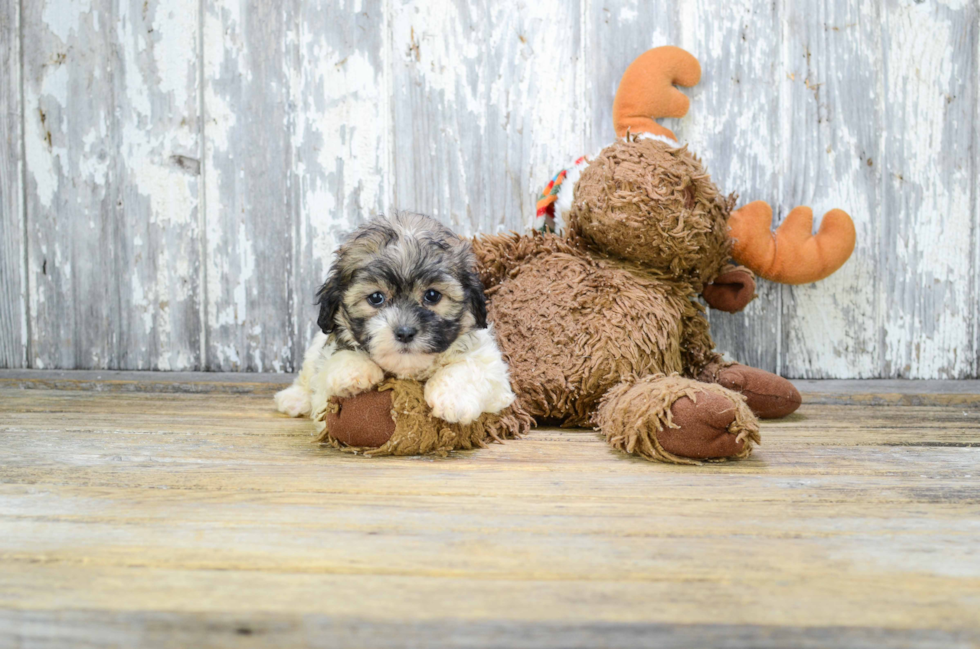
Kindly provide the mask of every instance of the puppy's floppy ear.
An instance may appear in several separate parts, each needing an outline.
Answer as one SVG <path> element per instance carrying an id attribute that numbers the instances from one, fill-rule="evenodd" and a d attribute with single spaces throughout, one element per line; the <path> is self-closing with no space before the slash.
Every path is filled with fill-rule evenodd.
<path id="1" fill-rule="evenodd" d="M 476 321 L 476 328 L 487 328 L 487 315 L 486 300 L 482 283 L 479 274 L 473 271 L 469 271 L 464 274 L 462 282 L 463 287 L 467 304 Z"/>
<path id="2" fill-rule="evenodd" d="M 346 285 L 339 270 L 335 268 L 329 275 L 326 281 L 317 292 L 317 302 L 320 308 L 317 323 L 323 333 L 330 334 L 335 330 L 335 317 L 346 289 Z"/>

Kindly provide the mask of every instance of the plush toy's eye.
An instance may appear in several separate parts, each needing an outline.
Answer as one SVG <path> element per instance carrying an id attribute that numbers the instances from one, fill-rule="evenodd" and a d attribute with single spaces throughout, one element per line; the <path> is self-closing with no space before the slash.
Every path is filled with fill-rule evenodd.
<path id="1" fill-rule="evenodd" d="M 384 304 L 386 298 L 382 292 L 376 292 L 371 294 L 366 298 L 369 304 L 375 307 L 379 307 Z"/>
<path id="2" fill-rule="evenodd" d="M 442 294 L 438 291 L 434 289 L 428 289 L 423 296 L 423 300 L 426 304 L 430 305 L 434 305 L 438 303 L 442 298 Z"/>

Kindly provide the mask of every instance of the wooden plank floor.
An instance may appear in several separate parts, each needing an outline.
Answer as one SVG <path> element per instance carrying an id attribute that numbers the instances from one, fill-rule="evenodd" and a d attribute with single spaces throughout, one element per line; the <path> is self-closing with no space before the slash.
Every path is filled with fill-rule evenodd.
<path id="1" fill-rule="evenodd" d="M 980 647 L 980 396 L 977 384 L 806 383 L 804 408 L 784 421 L 763 423 L 763 447 L 747 462 L 690 467 L 653 464 L 614 453 L 591 431 L 539 430 L 526 439 L 445 458 L 359 458 L 310 444 L 310 423 L 275 414 L 269 397 L 277 382 L 200 376 L 178 377 L 185 387 L 166 389 L 167 378 L 67 376 L 6 372 L 0 383 L 0 646 L 558 646 L 898 646 Z"/>

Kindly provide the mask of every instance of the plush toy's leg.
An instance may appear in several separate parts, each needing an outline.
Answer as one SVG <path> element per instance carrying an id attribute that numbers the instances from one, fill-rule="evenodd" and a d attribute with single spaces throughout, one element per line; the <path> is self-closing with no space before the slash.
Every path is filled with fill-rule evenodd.
<path id="1" fill-rule="evenodd" d="M 718 385 L 701 383 L 684 377 L 656 375 L 618 384 L 604 396 L 596 415 L 595 420 L 608 442 L 615 448 L 652 460 L 685 464 L 696 464 L 698 460 L 742 459 L 751 453 L 752 445 L 759 442 L 758 422 L 741 396 Z"/>
<path id="2" fill-rule="evenodd" d="M 761 419 L 782 418 L 796 411 L 801 404 L 801 396 L 793 384 L 786 379 L 766 371 L 735 363 L 726 363 L 717 360 L 705 367 L 698 377 L 700 381 L 717 384 L 744 395 L 749 408 Z"/>
<path id="3" fill-rule="evenodd" d="M 390 379 L 381 383 L 377 389 L 346 398 L 333 398 L 318 423 L 323 428 L 318 441 L 343 450 L 371 455 L 394 455 L 445 454 L 452 450 L 484 447 L 488 442 L 517 437 L 526 433 L 532 420 L 515 405 L 496 415 L 484 414 L 471 424 L 448 423 L 433 416 L 425 400 L 423 385 L 415 381 Z"/>

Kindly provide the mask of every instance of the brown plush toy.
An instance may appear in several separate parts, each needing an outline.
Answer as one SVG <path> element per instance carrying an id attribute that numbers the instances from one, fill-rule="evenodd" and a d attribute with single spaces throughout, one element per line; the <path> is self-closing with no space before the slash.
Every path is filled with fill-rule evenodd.
<path id="1" fill-rule="evenodd" d="M 825 216 L 818 234 L 812 235 L 810 209 L 795 208 L 774 235 L 770 230 L 771 209 L 760 201 L 733 212 L 735 197 L 721 195 L 699 161 L 652 117 L 685 115 L 689 101 L 672 84 L 693 85 L 701 78 L 697 59 L 679 48 L 662 47 L 644 53 L 626 70 L 614 104 L 614 125 L 620 140 L 557 176 L 539 201 L 540 232 L 478 237 L 473 241 L 488 299 L 488 315 L 510 368 L 516 404 L 500 416 L 486 416 L 465 429 L 429 417 L 419 386 L 408 381 L 390 381 L 379 391 L 341 400 L 321 439 L 336 446 L 379 454 L 405 454 L 481 446 L 487 441 L 517 436 L 534 423 L 597 427 L 614 448 L 652 460 L 680 463 L 747 457 L 759 436 L 758 418 L 784 417 L 799 408 L 801 396 L 789 381 L 768 372 L 724 361 L 714 350 L 700 296 L 712 307 L 734 313 L 754 298 L 754 273 L 774 282 L 799 284 L 824 278 L 841 266 L 854 248 L 854 227 L 848 215 L 836 209 Z"/>

